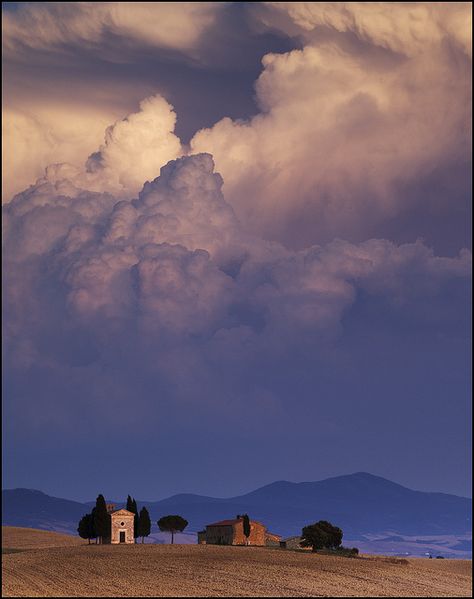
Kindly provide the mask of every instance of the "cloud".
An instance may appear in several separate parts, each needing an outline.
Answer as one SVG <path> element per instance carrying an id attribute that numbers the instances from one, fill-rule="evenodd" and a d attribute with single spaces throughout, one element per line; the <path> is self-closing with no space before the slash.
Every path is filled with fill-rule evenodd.
<path id="1" fill-rule="evenodd" d="M 54 128 L 45 130 L 44 123 L 36 124 L 34 120 L 28 117 L 18 122 L 15 115 L 8 121 L 5 144 L 8 149 L 13 146 L 19 151 L 5 156 L 6 166 L 16 170 L 23 166 L 37 172 L 48 155 L 61 156 L 62 162 L 48 166 L 39 180 L 41 184 L 48 182 L 58 184 L 62 179 L 96 192 L 106 191 L 115 193 L 117 197 L 131 197 L 137 194 L 146 179 L 153 178 L 162 165 L 182 154 L 181 141 L 173 134 L 176 118 L 172 106 L 159 95 L 144 99 L 140 104 L 139 111 L 131 114 L 106 129 L 104 142 L 97 151 L 90 153 L 93 148 L 91 140 L 96 140 L 97 121 L 89 131 L 90 137 L 82 138 L 82 132 L 86 130 L 85 123 L 81 121 L 72 126 L 69 118 L 62 121 L 60 115 Z M 32 135 L 38 139 L 37 149 L 43 148 L 40 157 L 34 150 L 30 153 Z M 59 143 L 56 131 L 63 125 L 64 143 Z M 90 154 L 85 169 L 81 167 L 87 155 L 87 150 Z M 21 177 L 15 186 L 26 183 Z M 68 156 L 73 159 L 69 165 Z M 12 188 L 7 183 L 7 191 Z"/>
<path id="2" fill-rule="evenodd" d="M 4 83 L 2 137 L 3 156 L 2 203 L 9 201 L 15 193 L 34 183 L 48 165 L 55 162 L 68 162 L 79 165 L 100 145 L 106 126 L 134 111 L 140 100 L 153 94 L 166 92 L 168 97 L 182 96 L 183 80 L 190 81 L 194 75 L 191 66 L 198 60 L 195 56 L 201 46 L 201 39 L 207 30 L 215 25 L 224 5 L 217 3 L 180 3 L 178 11 L 176 3 L 134 3 L 133 10 L 125 3 L 84 3 L 57 4 L 21 3 L 15 12 L 5 8 L 2 14 Z M 159 168 L 173 156 L 166 156 Z"/>
<path id="3" fill-rule="evenodd" d="M 132 388 L 138 375 L 144 381 L 158 380 L 185 394 L 180 400 L 191 401 L 197 392 L 192 381 L 201 378 L 215 408 L 215 385 L 225 384 L 218 375 L 219 383 L 212 382 L 213 362 L 222 371 L 252 371 L 262 358 L 275 364 L 287 359 L 296 348 L 307 345 L 317 352 L 328 349 L 343 332 L 343 320 L 361 292 L 384 299 L 388 312 L 435 299 L 446 286 L 469 276 L 471 256 L 468 250 L 453 258 L 439 258 L 421 242 L 398 246 L 384 239 L 354 244 L 340 240 L 294 252 L 247 233 L 222 195 L 222 181 L 209 154 L 197 154 L 169 162 L 158 177 L 144 185 L 137 198 L 123 200 L 107 192 L 100 193 L 77 187 L 78 170 L 64 165 L 49 168 L 47 176 L 4 207 L 4 235 L 7 362 L 15 372 L 55 370 L 58 380 L 66 380 L 71 368 L 91 370 L 98 386 L 112 384 L 96 374 L 101 364 L 120 371 L 121 384 Z M 274 392 L 260 386 L 263 398 Z M 242 380 L 233 391 L 241 396 Z M 139 401 L 150 401 L 146 392 Z"/>
<path id="4" fill-rule="evenodd" d="M 337 236 L 356 242 L 378 235 L 401 242 L 414 241 L 420 235 L 442 252 L 457 252 L 470 238 L 465 212 L 469 209 L 470 131 L 470 62 L 462 42 L 467 5 L 399 4 L 389 10 L 369 11 L 362 5 L 281 3 L 250 6 L 246 13 L 254 26 L 277 30 L 302 39 L 305 47 L 290 52 L 265 54 L 255 91 L 260 113 L 248 120 L 226 117 L 216 122 L 207 114 L 206 120 L 214 124 L 198 132 L 191 141 L 191 152 L 210 152 L 225 180 L 226 197 L 243 223 L 256 234 L 285 243 L 288 247 L 301 248 L 316 243 L 325 243 Z M 100 145 L 104 126 L 134 111 L 138 98 L 148 96 L 171 72 L 194 88 L 205 74 L 202 66 L 181 73 L 175 56 L 165 66 L 147 62 L 148 50 L 131 58 L 133 66 L 124 71 L 110 65 L 105 51 L 96 70 L 92 65 L 87 42 L 79 34 L 74 49 L 74 72 L 80 81 L 93 74 L 93 89 L 88 88 L 88 99 L 67 75 L 57 45 L 45 56 L 46 64 L 27 75 L 41 92 L 52 70 L 57 99 L 51 104 L 47 97 L 31 108 L 31 91 L 16 83 L 13 66 L 20 58 L 10 57 L 8 82 L 14 88 L 7 97 L 4 167 L 4 201 L 33 181 L 49 163 L 66 161 L 78 166 Z M 97 192 L 105 189 L 124 196 L 137 193 L 145 178 L 153 178 L 163 164 L 186 151 L 175 129 L 175 115 L 170 102 L 155 100 L 111 129 L 99 152 L 90 160 L 89 189 L 95 175 Z M 64 36 L 77 21 L 78 32 L 84 20 L 98 13 L 98 23 L 105 22 L 97 48 L 105 49 L 110 41 L 107 27 L 115 18 L 103 16 L 115 10 L 113 3 L 99 6 L 34 7 L 29 10 L 55 22 L 48 11 L 58 11 L 65 23 Z M 190 98 L 180 82 L 178 98 L 189 98 L 177 119 L 181 123 L 196 111 L 213 111 L 211 97 L 219 100 L 221 92 Z M 127 61 L 124 46 L 111 52 L 110 60 Z M 219 101 L 219 114 L 232 113 L 228 96 Z M 63 89 L 71 89 L 81 101 L 74 107 Z M 213 27 L 232 14 L 216 11 Z M 207 37 L 202 35 L 194 50 L 203 50 Z M 143 10 L 161 11 L 160 5 L 146 5 Z M 237 36 L 226 20 L 228 39 Z M 23 11 L 7 16 L 21 22 Z M 130 162 L 127 155 L 134 148 L 136 158 Z M 195 8 L 182 6 L 186 15 Z"/>
<path id="5" fill-rule="evenodd" d="M 390 7 L 383 3 L 339 2 L 265 2 L 254 6 L 254 14 L 265 26 L 279 29 L 291 35 L 300 34 L 306 41 L 316 41 L 319 33 L 318 28 L 325 27 L 340 32 L 352 32 L 361 40 L 407 56 L 412 56 L 426 52 L 427 48 L 449 40 L 471 57 L 472 51 L 471 29 L 472 13 L 469 3 L 428 3 L 424 2 L 398 3 L 390 3 Z"/>
<path id="6" fill-rule="evenodd" d="M 133 6 L 119 2 L 84 2 L 65 4 L 25 4 L 14 12 L 8 12 L 3 16 L 4 46 L 7 57 L 12 55 L 21 59 L 22 53 L 31 48 L 37 50 L 66 52 L 73 46 L 86 47 L 99 54 L 107 51 L 107 44 L 120 37 L 122 44 L 176 49 L 191 53 L 204 32 L 214 21 L 221 7 L 213 3 L 181 3 L 178 12 L 174 3 L 156 3 L 136 2 Z"/>
<path id="7" fill-rule="evenodd" d="M 43 175 L 46 166 L 54 162 L 68 162 L 81 165 L 89 154 L 95 150 L 103 137 L 103 133 L 108 124 L 120 115 L 113 110 L 97 107 L 93 110 L 80 109 L 76 106 L 57 103 L 47 106 L 36 103 L 33 109 L 12 104 L 3 108 L 2 135 L 2 166 L 4 174 L 2 181 L 2 203 L 9 201 L 14 194 L 23 190 Z"/>
<path id="8" fill-rule="evenodd" d="M 409 216 L 415 205 L 410 188 L 446 169 L 454 169 L 456 165 L 465 165 L 459 186 L 467 186 L 470 155 L 470 89 L 467 60 L 464 55 L 453 56 L 451 50 L 430 47 L 428 52 L 389 63 L 384 59 L 380 65 L 369 55 L 347 52 L 338 44 L 328 43 L 282 54 L 268 54 L 263 59 L 264 70 L 255 84 L 260 113 L 248 121 L 234 121 L 226 117 L 210 128 L 199 131 L 191 141 L 192 152 L 211 152 L 225 181 L 226 197 L 242 220 L 255 231 L 270 238 L 282 240 L 292 246 L 330 240 L 336 235 L 355 240 L 362 240 L 394 219 Z M 440 199 L 445 211 L 453 210 L 449 197 Z M 433 197 L 417 194 L 427 208 Z"/>
<path id="9" fill-rule="evenodd" d="M 182 153 L 180 141 L 173 133 L 176 121 L 176 116 L 172 107 L 160 95 L 144 99 L 140 104 L 140 111 L 131 115 L 107 129 L 105 136 L 105 142 L 96 153 L 92 154 L 86 164 L 88 174 L 90 175 L 88 183 L 89 189 L 93 184 L 94 175 L 98 175 L 98 186 L 116 191 L 121 188 L 126 194 L 133 195 L 137 193 L 143 184 L 143 180 L 154 176 L 161 166 Z"/>
<path id="10" fill-rule="evenodd" d="M 246 7 L 243 14 L 226 4 L 225 19 L 203 5 L 185 6 L 180 30 L 164 19 L 165 33 L 149 5 L 138 6 L 137 20 L 123 4 L 83 4 L 21 8 L 8 33 L 5 157 L 11 176 L 7 193 L 20 192 L 4 206 L 5 411 L 14 472 L 55 470 L 58 443 L 86 465 L 91 450 L 109 466 L 102 439 L 110 440 L 111 455 L 131 471 L 140 452 L 149 459 L 150 481 L 172 453 L 180 456 L 179 477 L 200 489 L 202 465 L 253 464 L 252 484 L 261 484 L 261 471 L 280 479 L 286 462 L 285 476 L 315 477 L 314 454 L 324 456 L 325 470 L 372 469 L 417 458 L 416 470 L 426 472 L 434 456 L 418 457 L 421 436 L 444 462 L 462 463 L 468 348 L 466 341 L 471 256 L 466 241 L 470 154 L 470 62 L 456 20 L 462 9 L 414 6 L 382 10 L 380 19 L 358 6 Z M 255 57 L 265 55 L 256 87 L 257 105 L 240 112 L 240 91 L 256 77 Z M 190 116 L 194 127 L 206 125 L 187 146 L 179 137 L 175 122 Z M 438 440 L 448 430 L 460 441 L 448 458 Z M 239 37 L 248 14 L 261 32 Z M 129 423 L 134 449 L 122 444 L 124 418 Z M 292 37 L 272 47 L 270 29 Z M 217 14 L 212 37 L 205 21 Z M 448 237 L 452 242 L 447 252 L 436 245 Z M 241 63 L 248 59 L 246 77 L 239 80 Z M 410 454 L 398 453 L 402 435 Z M 433 226 L 425 242 L 427 222 Z"/>

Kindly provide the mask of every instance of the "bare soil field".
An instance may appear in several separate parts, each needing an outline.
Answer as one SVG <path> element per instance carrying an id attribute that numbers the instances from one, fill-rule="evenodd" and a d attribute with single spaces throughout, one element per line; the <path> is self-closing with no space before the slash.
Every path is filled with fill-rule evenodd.
<path id="1" fill-rule="evenodd" d="M 4 528 L 4 537 L 10 549 L 23 549 L 19 552 L 3 555 L 3 569 L 2 595 L 11 597 L 40 596 L 44 597 L 79 596 L 139 596 L 143 597 L 238 596 L 246 597 L 279 596 L 427 596 L 471 596 L 471 560 L 404 559 L 363 556 L 359 558 L 348 558 L 266 548 L 186 545 L 89 545 L 79 539 L 57 534 L 57 546 L 53 546 L 55 534 L 29 529 L 9 529 Z"/>
<path id="2" fill-rule="evenodd" d="M 2 549 L 29 549 L 53 547 L 59 547 L 85 545 L 84 540 L 70 535 L 65 535 L 52 532 L 29 528 L 2 526 Z"/>

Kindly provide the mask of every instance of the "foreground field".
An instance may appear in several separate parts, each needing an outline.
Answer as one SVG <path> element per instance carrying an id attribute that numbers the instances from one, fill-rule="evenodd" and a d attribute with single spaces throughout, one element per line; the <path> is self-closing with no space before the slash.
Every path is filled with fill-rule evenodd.
<path id="1" fill-rule="evenodd" d="M 73 538 L 57 535 L 57 546 L 53 547 L 55 533 L 44 533 L 27 529 L 9 529 L 4 527 L 4 536 L 10 550 L 14 548 L 24 551 L 3 555 L 3 596 L 360 596 L 471 596 L 470 561 L 413 559 L 405 560 L 367 556 L 359 559 L 352 559 L 262 548 L 183 545 L 171 545 L 90 546 Z M 76 542 L 75 546 L 68 545 L 68 540 Z"/>

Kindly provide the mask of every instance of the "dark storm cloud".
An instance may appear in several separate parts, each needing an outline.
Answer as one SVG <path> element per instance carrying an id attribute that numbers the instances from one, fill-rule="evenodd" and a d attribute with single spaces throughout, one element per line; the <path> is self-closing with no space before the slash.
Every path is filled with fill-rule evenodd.
<path id="1" fill-rule="evenodd" d="M 6 485 L 36 487 L 61 495 L 89 499 L 100 489 L 111 497 L 130 492 L 150 499 L 180 491 L 230 495 L 276 479 L 311 479 L 364 469 L 418 488 L 468 493 L 469 431 L 470 229 L 470 48 L 463 5 L 398 4 L 375 14 L 360 4 L 148 3 L 52 3 L 21 8 L 6 19 L 4 121 L 7 202 L 13 190 L 21 192 L 4 207 L 5 347 L 4 369 Z"/>
<path id="2" fill-rule="evenodd" d="M 459 316 L 443 298 L 446 292 L 469 275 L 471 255 L 465 250 L 456 258 L 438 258 L 422 242 L 397 246 L 383 239 L 356 244 L 340 241 L 294 253 L 246 233 L 221 194 L 222 178 L 213 172 L 212 158 L 204 153 L 168 163 L 158 178 L 144 186 L 137 199 L 118 201 L 110 194 L 90 193 L 67 181 L 63 171 L 51 170 L 48 178 L 17 197 L 5 209 L 7 372 L 9 440 L 29 435 L 33 439 L 50 429 L 56 443 L 65 435 L 73 445 L 85 435 L 118 443 L 123 418 L 157 449 L 171 443 L 170 427 L 180 429 L 178 438 L 214 435 L 215 428 L 227 431 L 228 443 L 236 442 L 242 431 L 249 448 L 278 435 L 311 435 L 311 423 L 301 424 L 305 412 L 313 415 L 325 430 L 317 443 L 320 448 L 333 437 L 350 436 L 352 404 L 365 405 L 357 393 L 338 397 L 331 387 L 336 379 L 350 380 L 358 374 L 354 361 L 344 350 L 344 324 L 361 293 L 396 327 L 414 311 L 417 330 L 441 317 L 452 323 Z M 375 415 L 381 409 L 374 397 L 369 403 Z M 205 443 L 202 460 L 210 459 Z M 462 299 L 465 288 L 454 292 Z M 422 308 L 429 301 L 432 310 Z M 265 431 L 257 424 L 265 421 Z"/>

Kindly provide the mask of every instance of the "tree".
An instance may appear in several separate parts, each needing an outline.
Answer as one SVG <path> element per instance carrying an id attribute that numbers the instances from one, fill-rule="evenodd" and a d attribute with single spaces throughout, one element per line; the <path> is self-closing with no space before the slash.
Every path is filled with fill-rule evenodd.
<path id="1" fill-rule="evenodd" d="M 127 500 L 126 509 L 131 512 L 134 513 L 134 536 L 135 540 L 139 535 L 138 533 L 139 525 L 139 518 L 137 504 L 135 499 L 134 499 L 129 495 L 128 494 Z"/>
<path id="2" fill-rule="evenodd" d="M 138 525 L 138 534 L 142 539 L 142 543 L 144 543 L 144 537 L 149 535 L 151 531 L 151 522 L 150 517 L 148 511 L 146 507 L 142 507 L 140 511 Z"/>
<path id="3" fill-rule="evenodd" d="M 245 513 L 243 516 L 243 532 L 246 538 L 246 543 L 248 546 L 249 542 L 249 538 L 251 531 L 249 516 Z"/>
<path id="4" fill-rule="evenodd" d="M 100 543 L 103 543 L 104 538 L 110 538 L 111 534 L 111 519 L 110 515 L 107 511 L 106 503 L 104 498 L 101 493 L 96 499 L 96 503 L 93 520 L 94 528 L 100 540 Z"/>
<path id="5" fill-rule="evenodd" d="M 343 533 L 341 529 L 333 525 L 327 521 L 319 521 L 318 524 L 323 531 L 325 531 L 328 539 L 326 547 L 331 549 L 335 549 L 341 545 L 343 536 Z"/>
<path id="6" fill-rule="evenodd" d="M 137 539 L 139 535 L 139 515 L 136 501 L 137 500 L 133 499 L 133 508 L 132 510 L 135 515 L 134 518 L 134 538 Z"/>
<path id="7" fill-rule="evenodd" d="M 163 531 L 170 532 L 172 536 L 172 545 L 174 542 L 174 534 L 177 532 L 181 532 L 188 526 L 188 521 L 178 515 L 169 515 L 161 518 L 157 523 L 160 530 Z"/>
<path id="8" fill-rule="evenodd" d="M 326 521 L 320 521 L 316 523 L 302 528 L 302 539 L 300 543 L 301 547 L 312 547 L 313 552 L 316 552 L 321 549 L 326 548 L 330 548 L 334 549 L 340 546 L 342 541 L 343 533 L 341 529 Z"/>
<path id="9" fill-rule="evenodd" d="M 91 538 L 95 538 L 96 544 L 98 543 L 98 535 L 95 526 L 95 521 L 96 507 L 94 506 L 91 512 L 91 526 L 93 533 L 93 537 Z"/>
<path id="10" fill-rule="evenodd" d="M 88 544 L 90 544 L 90 540 L 96 537 L 94 527 L 93 514 L 85 514 L 81 519 L 78 526 L 77 530 L 80 537 L 84 539 L 88 539 Z"/>

